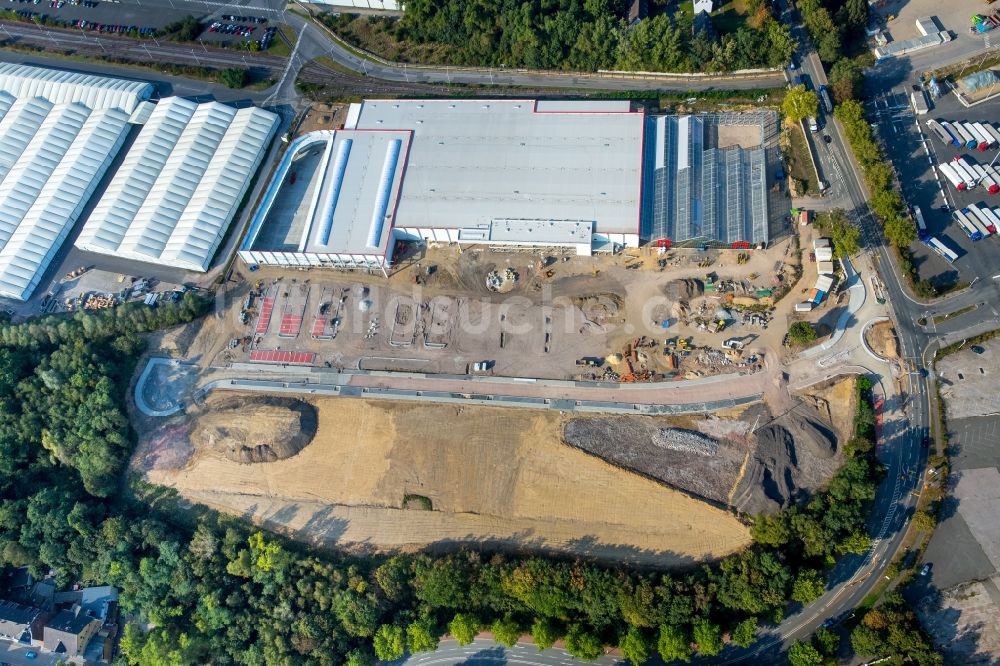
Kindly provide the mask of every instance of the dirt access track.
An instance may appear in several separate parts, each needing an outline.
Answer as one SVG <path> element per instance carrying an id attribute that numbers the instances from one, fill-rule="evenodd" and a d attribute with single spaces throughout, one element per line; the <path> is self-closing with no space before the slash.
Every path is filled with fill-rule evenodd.
<path id="1" fill-rule="evenodd" d="M 334 398 L 312 398 L 319 414 L 316 438 L 294 457 L 274 462 L 240 464 L 211 449 L 193 447 L 187 433 L 197 422 L 199 409 L 211 412 L 214 402 L 240 394 L 219 390 L 188 415 L 173 418 L 143 438 L 133 464 L 149 481 L 175 488 L 183 498 L 226 512 L 245 516 L 265 526 L 311 543 L 367 551 L 405 550 L 461 546 L 543 551 L 660 566 L 679 566 L 722 556 L 749 544 L 749 531 L 732 514 L 562 444 L 562 427 L 567 416 L 551 411 Z M 428 498 L 433 510 L 420 509 L 412 496 Z"/>

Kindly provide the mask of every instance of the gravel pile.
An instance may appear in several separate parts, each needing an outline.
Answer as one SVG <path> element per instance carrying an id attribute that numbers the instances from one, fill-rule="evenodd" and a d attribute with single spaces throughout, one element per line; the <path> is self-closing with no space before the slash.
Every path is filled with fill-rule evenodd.
<path id="1" fill-rule="evenodd" d="M 719 445 L 717 441 L 705 435 L 693 431 L 674 428 L 661 428 L 654 431 L 651 438 L 653 444 L 661 448 L 707 456 L 715 455 L 718 451 Z"/>

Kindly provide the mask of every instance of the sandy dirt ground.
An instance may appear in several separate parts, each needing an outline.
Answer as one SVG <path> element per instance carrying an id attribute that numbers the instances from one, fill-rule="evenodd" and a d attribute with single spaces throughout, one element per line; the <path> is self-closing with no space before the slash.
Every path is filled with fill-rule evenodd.
<path id="1" fill-rule="evenodd" d="M 722 556 L 749 543 L 748 530 L 730 514 L 671 489 L 602 461 L 561 443 L 563 416 L 551 412 L 330 398 L 314 401 L 320 411 L 317 438 L 295 457 L 275 462 L 246 465 L 232 462 L 216 452 L 193 450 L 177 418 L 144 438 L 134 463 L 153 482 L 175 487 L 185 498 L 228 512 L 240 514 L 308 541 L 374 550 L 399 548 L 408 549 L 452 543 L 553 551 L 668 566 Z M 407 493 L 430 498 L 434 511 L 401 509 Z"/>

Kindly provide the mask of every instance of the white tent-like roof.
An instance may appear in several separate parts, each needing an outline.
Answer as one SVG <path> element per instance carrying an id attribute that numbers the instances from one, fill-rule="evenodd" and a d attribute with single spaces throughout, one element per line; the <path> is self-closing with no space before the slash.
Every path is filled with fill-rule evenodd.
<path id="1" fill-rule="evenodd" d="M 139 103 L 149 98 L 154 89 L 150 83 L 61 70 L 50 69 L 11 63 L 0 63 L 0 88 L 19 98 L 41 97 L 55 103 L 81 103 L 92 109 L 102 109 L 119 108 L 131 113 Z"/>
<path id="2" fill-rule="evenodd" d="M 162 100 L 153 111 L 112 181 L 94 209 L 76 242 L 77 247 L 85 250 L 195 271 L 206 271 L 261 161 L 278 122 L 277 115 L 255 108 L 237 109 L 215 102 L 201 104 L 177 97 Z"/>
<path id="3" fill-rule="evenodd" d="M 149 84 L 20 65 L 0 64 L 0 296 L 21 300 L 29 298 L 121 146 L 129 130 L 129 117 L 136 104 L 153 92 Z"/>

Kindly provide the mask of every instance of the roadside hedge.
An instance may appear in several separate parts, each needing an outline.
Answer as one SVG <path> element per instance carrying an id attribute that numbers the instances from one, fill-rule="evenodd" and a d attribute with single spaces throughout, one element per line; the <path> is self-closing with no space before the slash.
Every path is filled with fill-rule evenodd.
<path id="1" fill-rule="evenodd" d="M 892 170 L 878 145 L 873 139 L 871 129 L 864 115 L 862 104 L 855 100 L 849 100 L 837 106 L 834 112 L 835 117 L 843 124 L 848 141 L 862 170 L 867 185 L 871 194 L 869 205 L 872 211 L 882 221 L 884 234 L 889 242 L 896 247 L 906 247 L 917 238 L 915 222 L 909 217 L 900 193 L 893 188 Z"/>

